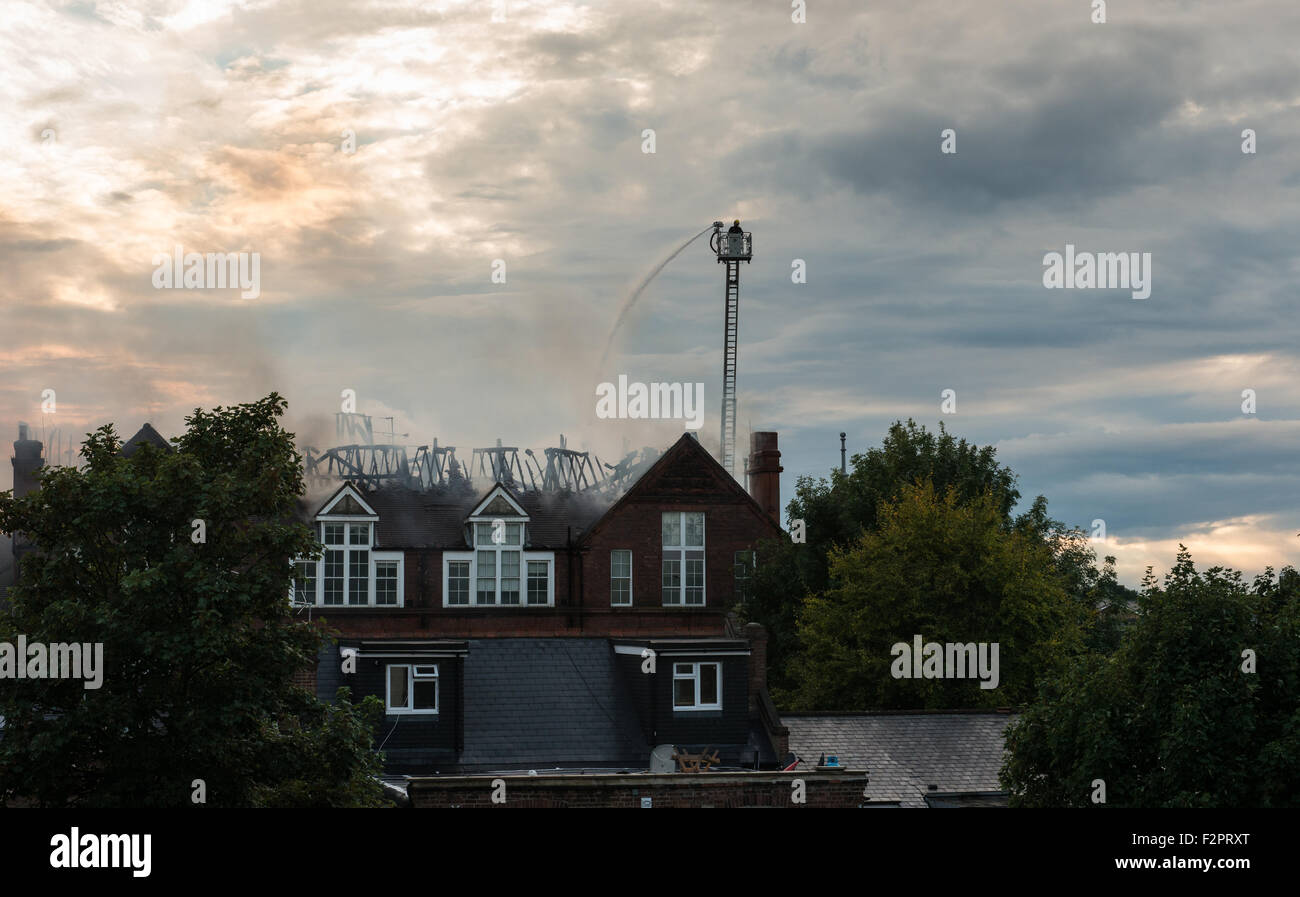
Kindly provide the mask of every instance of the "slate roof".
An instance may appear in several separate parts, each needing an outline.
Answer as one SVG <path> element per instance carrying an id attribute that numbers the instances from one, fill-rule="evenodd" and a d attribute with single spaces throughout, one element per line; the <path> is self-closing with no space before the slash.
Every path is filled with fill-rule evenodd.
<path id="1" fill-rule="evenodd" d="M 483 771 L 587 767 L 645 769 L 650 751 L 636 719 L 631 698 L 616 671 L 611 643 L 605 639 L 580 638 L 471 639 L 465 665 L 464 749 L 460 762 L 461 768 Z"/>
<path id="2" fill-rule="evenodd" d="M 867 802 L 897 802 L 905 807 L 926 807 L 926 796 L 948 795 L 1001 794 L 997 775 L 1003 761 L 1005 728 L 1017 717 L 1015 713 L 992 711 L 988 712 L 950 712 L 807 714 L 781 713 L 781 721 L 789 728 L 789 749 L 810 766 L 816 765 L 822 754 L 838 756 L 841 767 L 868 771 Z"/>
<path id="3" fill-rule="evenodd" d="M 386 487 L 361 494 L 380 518 L 376 526 L 376 547 L 380 549 L 437 548 L 452 550 L 468 549 L 464 534 L 464 523 L 473 510 L 496 484 L 482 490 L 442 490 L 420 491 L 402 487 Z M 561 548 L 566 545 L 570 526 L 575 535 L 591 526 L 610 507 L 610 500 L 601 496 L 576 493 L 544 493 L 531 491 L 512 494 L 529 515 L 526 548 Z M 300 503 L 300 513 L 304 521 L 311 521 L 325 503 L 320 500 Z"/>

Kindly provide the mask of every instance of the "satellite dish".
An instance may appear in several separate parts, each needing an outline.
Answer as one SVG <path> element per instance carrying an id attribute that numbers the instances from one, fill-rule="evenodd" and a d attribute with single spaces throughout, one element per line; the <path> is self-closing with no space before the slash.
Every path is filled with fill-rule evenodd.
<path id="1" fill-rule="evenodd" d="M 660 744 L 653 749 L 650 756 L 649 769 L 650 773 L 671 773 L 676 771 L 677 765 L 673 758 L 676 748 L 671 744 Z"/>

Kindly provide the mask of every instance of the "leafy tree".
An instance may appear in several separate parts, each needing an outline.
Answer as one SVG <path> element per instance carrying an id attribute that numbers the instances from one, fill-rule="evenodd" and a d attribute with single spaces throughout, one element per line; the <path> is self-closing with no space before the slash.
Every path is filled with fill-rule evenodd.
<path id="1" fill-rule="evenodd" d="M 1104 782 L 1106 806 L 1148 807 L 1300 806 L 1300 633 L 1300 575 L 1287 567 L 1277 579 L 1270 568 L 1247 587 L 1238 572 L 1219 567 L 1197 572 L 1189 552 L 1181 545 L 1176 564 L 1160 585 L 1148 570 L 1136 618 L 1112 656 L 1085 655 L 1047 686 L 1039 700 L 1008 730 L 1008 758 L 1001 774 L 1014 806 L 1094 806 L 1095 780 Z"/>
<path id="2" fill-rule="evenodd" d="M 807 597 L 823 595 L 833 585 L 830 559 L 834 550 L 846 548 L 878 527 L 881 505 L 897 499 L 903 489 L 922 481 L 932 482 L 937 493 L 945 496 L 951 489 L 959 505 L 989 497 L 1001 526 L 1019 528 L 1045 544 L 1051 552 L 1051 569 L 1073 600 L 1086 609 L 1088 645 L 1096 650 L 1112 650 L 1135 593 L 1116 582 L 1112 562 L 1101 571 L 1086 535 L 1048 517 L 1046 499 L 1039 496 L 1028 510 L 1013 519 L 1012 511 L 1019 499 L 1014 472 L 998 462 L 991 446 L 980 447 L 954 437 L 941 423 L 937 435 L 912 420 L 892 424 L 881 446 L 853 456 L 850 472 L 832 471 L 829 479 L 799 478 L 787 509 L 788 517 L 805 521 L 806 543 L 796 544 L 787 539 L 760 544 L 752 597 L 743 610 L 747 619 L 763 623 L 769 631 L 769 681 L 775 694 L 789 695 L 797 686 L 791 662 L 798 649 L 798 616 Z"/>
<path id="3" fill-rule="evenodd" d="M 172 453 L 144 445 L 127 458 L 111 425 L 87 435 L 82 452 L 86 469 L 56 468 L 43 472 L 40 489 L 19 500 L 0 494 L 0 530 L 25 532 L 39 549 L 26 558 L 9 607 L 0 614 L 0 639 L 13 642 L 21 632 L 30 642 L 103 644 L 102 688 L 86 689 L 81 679 L 9 679 L 1 692 L 0 799 L 20 798 L 51 806 L 189 806 L 193 779 L 204 780 L 208 805 L 376 803 L 379 799 L 378 762 L 362 712 L 346 700 L 328 709 L 290 681 L 294 672 L 314 664 L 323 634 L 288 614 L 290 559 L 319 550 L 309 529 L 292 518 L 302 486 L 301 460 L 279 420 L 287 403 L 275 393 L 257 402 L 208 412 L 196 409 Z"/>
<path id="4" fill-rule="evenodd" d="M 789 699 L 796 708 L 826 710 L 957 708 L 1009 705 L 1032 699 L 1039 678 L 1061 667 L 1063 659 L 1081 648 L 1082 607 L 1069 597 L 1054 569 L 1051 549 L 1028 528 L 1006 526 L 1003 497 L 990 491 L 969 499 L 952 485 L 941 495 L 929 481 L 902 489 L 897 499 L 883 502 L 877 509 L 877 526 L 848 548 L 831 551 L 831 588 L 823 595 L 809 597 L 798 620 L 801 651 L 793 665 L 798 686 Z M 910 644 L 918 633 L 926 643 L 998 643 L 1000 683 L 993 689 L 982 689 L 976 680 L 895 678 L 891 672 L 893 644 Z"/>
<path id="5" fill-rule="evenodd" d="M 1019 499 L 1013 471 L 997 462 L 993 446 L 978 447 L 947 432 L 941 421 L 937 435 L 910 419 L 906 423 L 894 422 L 880 447 L 852 457 L 852 470 L 845 474 L 832 470 L 830 481 L 801 477 L 796 484 L 796 493 L 788 508 L 789 516 L 807 521 L 807 557 L 801 559 L 800 572 L 810 593 L 822 592 L 828 585 L 828 558 L 831 547 L 846 545 L 876 528 L 880 504 L 895 499 L 904 488 L 929 479 L 941 495 L 953 488 L 959 502 L 969 502 L 990 493 L 1002 518 L 1010 523 L 1011 510 Z"/>

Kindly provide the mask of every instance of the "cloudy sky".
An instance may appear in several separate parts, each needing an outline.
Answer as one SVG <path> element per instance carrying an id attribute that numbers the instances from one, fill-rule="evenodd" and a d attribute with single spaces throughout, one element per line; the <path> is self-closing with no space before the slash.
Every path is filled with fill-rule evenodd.
<path id="1" fill-rule="evenodd" d="M 1084 527 L 1101 518 L 1124 580 L 1134 584 L 1147 564 L 1166 570 L 1180 541 L 1198 559 L 1254 571 L 1300 561 L 1300 323 L 1296 296 L 1300 193 L 1300 7 L 1290 0 L 1116 0 L 1096 25 L 1090 0 L 807 2 L 806 23 L 794 22 L 788 0 L 560 3 L 285 0 L 6 3 L 0 28 L 0 433 L 10 442 L 19 419 L 74 435 L 111 420 L 128 435 L 146 420 L 174 435 L 188 410 L 283 393 L 303 442 L 329 445 L 342 390 L 356 390 L 358 409 L 418 443 L 553 445 L 561 432 L 611 461 L 627 445 L 668 444 L 683 425 L 597 420 L 594 387 L 604 379 L 705 383 L 705 444 L 717 445 L 723 273 L 701 240 L 685 250 L 641 296 L 602 366 L 603 343 L 630 290 L 664 256 L 713 220 L 740 217 L 754 234 L 755 259 L 741 274 L 740 430 L 779 430 L 788 497 L 795 477 L 835 466 L 841 429 L 855 452 L 879 443 L 891 420 L 910 417 L 996 448 L 1027 496 L 1046 494 L 1053 516 Z M 1153 291 L 1044 289 L 1043 256 L 1070 243 L 1080 250 L 1152 253 Z M 259 253 L 261 295 L 243 299 L 237 289 L 155 290 L 154 256 L 183 251 Z M 957 153 L 941 153 L 941 131 L 954 129 Z M 956 390 L 956 413 L 941 413 L 942 390 Z M 793 260 L 806 262 L 807 283 L 792 283 Z M 1244 129 L 1256 132 L 1257 153 L 1242 153 Z M 1256 413 L 1242 413 L 1244 389 L 1255 390 Z M 55 413 L 40 411 L 45 389 L 55 390 Z"/>

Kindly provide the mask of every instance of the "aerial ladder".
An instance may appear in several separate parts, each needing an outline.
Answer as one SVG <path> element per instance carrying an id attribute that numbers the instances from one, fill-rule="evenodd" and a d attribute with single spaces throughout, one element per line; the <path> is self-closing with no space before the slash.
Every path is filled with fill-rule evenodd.
<path id="1" fill-rule="evenodd" d="M 710 238 L 710 247 L 715 253 L 719 264 L 725 264 L 725 291 L 721 429 L 721 464 L 734 478 L 735 468 L 736 392 L 738 324 L 739 268 L 741 260 L 748 264 L 752 257 L 752 234 L 743 231 L 737 218 L 727 231 L 723 231 L 724 223 L 718 220 L 713 223 L 714 232 Z"/>

